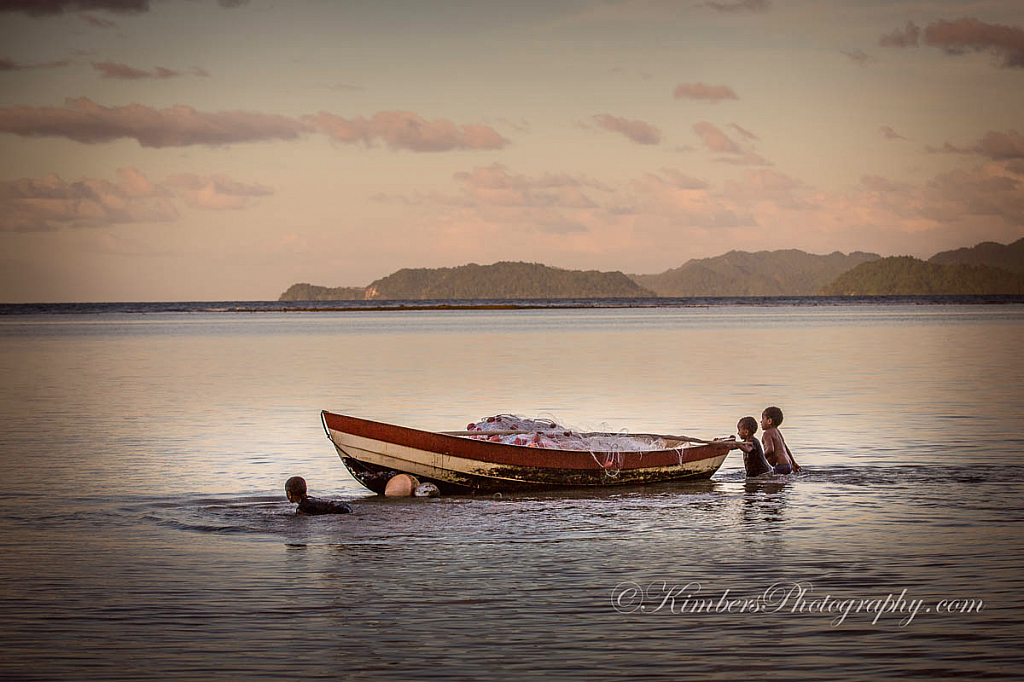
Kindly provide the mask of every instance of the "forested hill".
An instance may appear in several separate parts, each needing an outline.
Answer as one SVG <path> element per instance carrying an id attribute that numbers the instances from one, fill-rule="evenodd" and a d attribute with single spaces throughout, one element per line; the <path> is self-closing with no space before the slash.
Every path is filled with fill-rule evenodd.
<path id="1" fill-rule="evenodd" d="M 1006 245 L 994 242 L 983 242 L 969 248 L 963 248 L 937 253 L 929 259 L 929 263 L 942 264 L 956 264 L 985 265 L 999 268 L 1012 272 L 1024 274 L 1024 237 L 1012 243 Z"/>
<path id="2" fill-rule="evenodd" d="M 908 256 L 885 258 L 862 264 L 843 274 L 820 291 L 824 295 L 959 295 L 982 294 L 1024 294 L 1024 275 L 989 266 L 958 264 L 947 265 L 927 262 Z"/>
<path id="3" fill-rule="evenodd" d="M 506 298 L 576 298 L 643 297 L 653 295 L 620 272 L 609 272 L 566 270 L 535 263 L 513 262 L 499 262 L 492 265 L 470 264 L 452 268 L 418 269 L 403 269 L 374 282 L 367 287 L 367 299 L 437 299 L 460 298 L 495 299 Z"/>
<path id="4" fill-rule="evenodd" d="M 278 299 L 282 301 L 314 300 L 447 299 L 504 299 L 649 297 L 654 295 L 620 272 L 609 272 L 566 270 L 534 263 L 514 262 L 500 262 L 490 265 L 471 264 L 450 268 L 402 269 L 375 281 L 365 288 L 351 287 L 330 288 L 304 284 L 294 284 Z"/>
<path id="5" fill-rule="evenodd" d="M 332 288 L 304 283 L 292 284 L 279 298 L 279 301 L 326 301 L 349 300 L 364 300 L 366 289 L 362 287 L 336 287 Z"/>
<path id="6" fill-rule="evenodd" d="M 855 252 L 848 255 L 838 252 L 827 255 L 810 254 L 798 249 L 758 252 L 732 251 L 717 257 L 691 260 L 679 267 L 654 275 L 630 275 L 634 281 L 658 295 L 668 297 L 703 296 L 788 296 L 815 295 L 823 287 L 842 273 L 862 263 L 877 259 L 879 254 Z"/>

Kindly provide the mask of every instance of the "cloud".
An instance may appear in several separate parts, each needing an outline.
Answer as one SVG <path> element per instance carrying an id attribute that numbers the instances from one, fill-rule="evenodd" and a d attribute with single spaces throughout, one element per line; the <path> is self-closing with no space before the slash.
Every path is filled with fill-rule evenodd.
<path id="1" fill-rule="evenodd" d="M 478 124 L 457 125 L 445 119 L 426 120 L 410 112 L 393 111 L 379 112 L 368 119 L 362 117 L 347 119 L 325 112 L 297 119 L 279 115 L 245 111 L 204 112 L 182 105 L 159 109 L 137 104 L 114 107 L 104 107 L 86 98 L 67 98 L 64 107 L 18 107 L 0 108 L 0 132 L 29 137 L 62 137 L 88 144 L 135 138 L 143 147 L 176 147 L 194 145 L 222 145 L 234 143 L 293 139 L 318 130 L 338 141 L 371 143 L 378 139 L 385 141 L 392 149 L 406 149 L 419 152 L 465 149 L 501 149 L 510 142 L 489 126 Z M 155 73 L 149 73 L 146 77 L 169 77 L 174 73 L 159 67 Z M 197 75 L 206 73 L 195 69 Z"/>
<path id="2" fill-rule="evenodd" d="M 735 123 L 732 123 L 728 126 L 732 128 L 745 138 L 750 140 L 759 141 L 760 139 L 758 136 L 751 132 L 746 130 Z"/>
<path id="3" fill-rule="evenodd" d="M 906 138 L 895 131 L 891 127 L 887 126 L 881 126 L 879 129 L 883 136 L 890 140 L 895 139 L 905 140 Z"/>
<path id="4" fill-rule="evenodd" d="M 1001 68 L 1024 68 L 1024 31 L 1021 27 L 985 23 L 969 16 L 954 21 L 940 20 L 929 25 L 924 31 L 924 43 L 930 46 L 942 48 L 949 55 L 962 55 L 969 51 L 980 52 L 989 52 L 1002 60 L 1000 64 Z"/>
<path id="5" fill-rule="evenodd" d="M 175 189 L 191 207 L 216 210 L 237 210 L 249 206 L 254 198 L 268 196 L 274 193 L 271 188 L 257 184 L 247 184 L 236 181 L 224 175 L 204 177 L 193 174 L 179 174 L 169 178 L 164 182 L 167 186 Z"/>
<path id="6" fill-rule="evenodd" d="M 32 63 L 24 63 L 16 62 L 8 58 L 0 57 L 0 72 L 4 71 L 8 71 L 32 69 L 41 69 L 58 68 L 66 66 L 72 63 L 68 60 Z"/>
<path id="7" fill-rule="evenodd" d="M 117 28 L 118 26 L 115 22 L 88 14 L 82 14 L 78 17 L 83 21 L 97 28 Z"/>
<path id="8" fill-rule="evenodd" d="M 994 131 L 987 131 L 980 140 L 970 147 L 962 147 L 954 145 L 947 141 L 939 148 L 929 146 L 925 150 L 932 153 L 973 154 L 983 155 L 995 161 L 1017 159 L 1024 159 L 1024 136 L 1013 129 L 1005 133 Z"/>
<path id="9" fill-rule="evenodd" d="M 1009 174 L 1003 164 L 989 163 L 972 169 L 958 169 L 936 175 L 926 186 L 924 194 L 925 203 L 921 214 L 930 219 L 942 223 L 962 222 L 985 217 L 998 219 L 1010 225 L 1024 226 L 1024 182 Z"/>
<path id="10" fill-rule="evenodd" d="M 861 182 L 869 191 L 890 193 L 895 192 L 904 192 L 912 189 L 912 186 L 906 183 L 896 182 L 878 175 L 865 175 L 861 177 Z"/>
<path id="11" fill-rule="evenodd" d="M 771 162 L 753 151 L 738 144 L 720 129 L 707 121 L 701 121 L 693 125 L 693 130 L 708 149 L 708 151 L 726 155 L 715 160 L 720 163 L 731 164 L 735 166 L 771 166 Z M 733 123 L 732 126 L 744 137 L 749 139 L 758 139 L 754 133 L 744 130 Z"/>
<path id="12" fill-rule="evenodd" d="M 203 77 L 208 77 L 210 73 L 198 67 L 193 67 L 187 72 L 176 71 L 158 66 L 152 71 L 146 71 L 115 62 L 92 62 L 93 69 L 100 72 L 102 77 L 128 80 L 154 78 L 163 79 L 177 77 L 184 75 L 193 75 Z"/>
<path id="13" fill-rule="evenodd" d="M 879 41 L 880 46 L 901 48 L 912 47 L 917 47 L 919 38 L 921 32 L 920 28 L 911 21 L 908 21 L 904 29 L 897 29 L 890 33 L 882 36 Z"/>
<path id="14" fill-rule="evenodd" d="M 622 211 L 618 204 L 608 211 L 618 215 L 636 215 L 638 220 L 667 220 L 676 225 L 709 229 L 727 228 L 754 224 L 751 216 L 742 208 L 712 194 L 708 183 L 671 169 L 662 169 L 661 173 L 647 173 L 630 183 L 635 199 L 628 213 Z"/>
<path id="15" fill-rule="evenodd" d="M 22 179 L 0 183 L 0 231 L 17 231 L 22 232 L 49 231 L 64 227 L 91 227 L 122 223 L 170 221 L 178 218 L 177 210 L 166 194 L 140 177 L 134 169 L 121 169 L 117 183 L 85 178 L 69 184 L 52 174 L 36 179 Z"/>
<path id="16" fill-rule="evenodd" d="M 35 232 L 56 230 L 64 227 L 81 228 L 145 222 L 169 222 L 179 218 L 177 202 L 181 201 L 194 208 L 220 210 L 245 208 L 261 197 L 271 195 L 273 190 L 262 185 L 241 183 L 223 175 L 203 177 L 192 174 L 175 175 L 161 183 L 153 183 L 134 166 L 117 169 L 115 182 L 85 177 L 69 184 L 53 174 L 33 179 L 28 178 L 0 183 L 0 231 Z"/>
<path id="17" fill-rule="evenodd" d="M 865 66 L 868 62 L 873 61 L 873 58 L 861 50 L 857 49 L 858 50 L 842 50 L 840 52 L 861 66 Z"/>
<path id="18" fill-rule="evenodd" d="M 697 83 L 693 84 L 681 84 L 676 87 L 673 94 L 676 99 L 686 99 L 707 100 L 714 104 L 722 100 L 729 99 L 739 99 L 735 92 L 729 87 L 725 86 L 713 86 L 702 83 Z"/>
<path id="19" fill-rule="evenodd" d="M 136 104 L 117 107 L 104 107 L 86 98 L 69 99 L 65 101 L 65 107 L 13 107 L 0 109 L 0 133 L 9 133 L 27 137 L 63 137 L 83 143 L 98 143 L 127 138 L 137 140 L 141 146 L 156 148 L 195 145 L 215 145 L 283 139 L 294 139 L 312 130 L 308 124 L 285 116 L 243 111 L 202 112 L 182 104 L 162 109 Z"/>
<path id="20" fill-rule="evenodd" d="M 742 12 L 746 11 L 753 12 L 763 12 L 768 11 L 771 7 L 771 0 L 738 0 L 734 2 L 708 2 L 706 5 L 720 12 Z"/>
<path id="21" fill-rule="evenodd" d="M 638 119 L 629 119 L 613 116 L 609 114 L 600 114 L 593 116 L 593 120 L 601 127 L 609 131 L 619 133 L 638 144 L 651 145 L 658 144 L 661 140 L 661 133 L 657 127 Z"/>
<path id="22" fill-rule="evenodd" d="M 702 140 L 707 148 L 711 151 L 725 153 L 740 154 L 743 150 L 721 130 L 709 122 L 703 121 L 694 125 L 693 129 Z"/>
<path id="23" fill-rule="evenodd" d="M 1013 129 L 1005 133 L 991 131 L 987 132 L 978 143 L 975 148 L 977 152 L 995 160 L 1024 159 L 1024 136 Z"/>
<path id="24" fill-rule="evenodd" d="M 0 0 L 0 12 L 21 12 L 34 17 L 61 14 L 68 11 L 106 11 L 123 14 L 148 12 L 150 8 L 150 0 Z M 235 8 L 247 4 L 249 0 L 217 0 L 220 6 L 226 8 Z"/>
<path id="25" fill-rule="evenodd" d="M 666 168 L 661 168 L 662 181 L 678 189 L 689 190 L 705 190 L 709 188 L 709 183 L 705 180 L 687 175 L 676 169 Z"/>
<path id="26" fill-rule="evenodd" d="M 627 22 L 650 22 L 675 20 L 687 14 L 690 8 L 687 4 L 673 0 L 613 0 L 609 2 L 586 3 L 585 8 L 575 13 L 558 17 L 546 24 L 547 28 L 551 29 L 583 23 L 606 22 L 614 23 Z"/>
<path id="27" fill-rule="evenodd" d="M 715 161 L 737 165 L 762 166 L 772 165 L 771 163 L 750 149 L 745 149 L 730 138 L 720 129 L 709 122 L 703 121 L 694 125 L 693 129 L 702 140 L 705 146 L 710 151 L 728 155 L 717 159 Z"/>
<path id="28" fill-rule="evenodd" d="M 523 175 L 511 175 L 505 166 L 496 163 L 489 166 L 473 168 L 471 172 L 459 172 L 453 176 L 462 186 L 464 194 L 481 203 L 498 206 L 587 208 L 596 206 L 595 202 L 581 190 L 585 187 L 600 189 L 604 186 L 590 180 L 578 178 L 563 174 L 546 174 L 533 178 Z"/>
<path id="29" fill-rule="evenodd" d="M 393 149 L 403 149 L 419 152 L 431 152 L 472 149 L 501 149 L 511 142 L 487 125 L 471 124 L 458 125 L 446 119 L 436 119 L 429 121 L 411 112 L 399 111 L 378 112 L 368 119 L 363 117 L 348 119 L 325 112 L 303 117 L 303 121 L 313 126 L 336 141 L 350 143 L 361 142 L 368 146 L 376 139 L 381 139 Z"/>
<path id="30" fill-rule="evenodd" d="M 83 11 L 102 10 L 123 14 L 145 12 L 150 9 L 150 0 L 4 0 L 0 0 L 0 12 L 23 12 L 31 16 L 40 16 L 60 14 L 66 11 Z"/>

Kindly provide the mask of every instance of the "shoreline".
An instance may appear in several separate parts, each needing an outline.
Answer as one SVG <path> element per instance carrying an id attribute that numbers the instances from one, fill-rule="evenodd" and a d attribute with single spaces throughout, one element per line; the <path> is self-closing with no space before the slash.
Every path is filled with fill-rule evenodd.
<path id="1" fill-rule="evenodd" d="M 492 311 L 676 308 L 755 307 L 820 307 L 922 305 L 1024 305 L 1024 295 L 993 294 L 989 295 L 903 295 L 881 296 L 738 296 L 716 297 L 562 299 L 449 299 L 350 301 L 235 301 L 0 303 L 0 316 L 71 314 L 241 313 L 397 312 L 420 311 Z"/>

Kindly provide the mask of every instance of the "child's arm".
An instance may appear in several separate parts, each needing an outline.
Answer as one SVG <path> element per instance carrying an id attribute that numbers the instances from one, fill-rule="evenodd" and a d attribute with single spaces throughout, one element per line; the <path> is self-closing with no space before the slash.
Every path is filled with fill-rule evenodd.
<path id="1" fill-rule="evenodd" d="M 802 468 L 795 460 L 790 449 L 789 449 L 787 444 L 783 441 L 784 446 L 788 455 L 793 468 L 793 472 L 798 472 L 802 470 Z"/>

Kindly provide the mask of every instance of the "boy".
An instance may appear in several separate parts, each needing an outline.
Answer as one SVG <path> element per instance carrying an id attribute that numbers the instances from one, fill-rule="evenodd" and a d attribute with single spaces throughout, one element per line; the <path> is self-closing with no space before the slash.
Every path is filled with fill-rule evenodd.
<path id="1" fill-rule="evenodd" d="M 763 430 L 762 440 L 765 457 L 774 468 L 774 473 L 784 475 L 800 471 L 801 467 L 796 463 L 778 428 L 783 420 L 783 414 L 780 408 L 773 406 L 769 406 L 763 411 L 761 419 L 761 426 Z"/>
<path id="2" fill-rule="evenodd" d="M 773 473 L 773 469 L 766 459 L 760 442 L 754 436 L 758 428 L 757 422 L 751 415 L 741 419 L 737 425 L 737 433 L 741 441 L 750 441 L 737 444 L 743 452 L 743 459 L 747 477 L 754 477 Z"/>
<path id="3" fill-rule="evenodd" d="M 294 476 L 286 480 L 285 487 L 286 495 L 289 501 L 298 504 L 296 514 L 320 515 L 325 514 L 340 514 L 351 513 L 352 509 L 347 503 L 310 497 L 307 493 L 306 481 L 302 477 Z"/>

